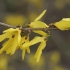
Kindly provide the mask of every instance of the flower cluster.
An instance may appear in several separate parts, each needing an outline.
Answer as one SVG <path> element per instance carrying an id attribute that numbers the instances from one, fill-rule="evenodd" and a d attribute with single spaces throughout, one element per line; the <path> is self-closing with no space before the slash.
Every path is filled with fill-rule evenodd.
<path id="1" fill-rule="evenodd" d="M 34 45 L 35 44 L 40 43 L 40 44 L 36 52 L 34 57 L 38 60 L 36 61 L 39 62 L 41 54 L 42 54 L 42 51 L 46 46 L 47 37 L 49 36 L 47 33 L 41 30 L 32 30 L 33 32 L 41 35 L 42 36 L 37 36 L 35 37 L 31 40 L 29 40 L 29 34 L 30 36 L 29 32 L 26 36 L 24 33 L 22 29 L 20 28 L 10 28 L 6 30 L 4 30 L 2 35 L 0 35 L 0 42 L 6 39 L 7 39 L 5 43 L 3 44 L 1 49 L 0 50 L 0 54 L 4 51 L 6 51 L 6 55 L 7 54 L 13 55 L 17 49 L 21 49 L 22 51 L 22 59 L 24 59 L 25 53 L 26 52 L 30 53 L 30 46 Z M 46 11 L 45 9 L 40 16 L 35 19 L 35 21 L 31 22 L 29 25 L 30 28 L 47 28 L 50 27 L 43 22 L 39 21 L 45 13 Z"/>

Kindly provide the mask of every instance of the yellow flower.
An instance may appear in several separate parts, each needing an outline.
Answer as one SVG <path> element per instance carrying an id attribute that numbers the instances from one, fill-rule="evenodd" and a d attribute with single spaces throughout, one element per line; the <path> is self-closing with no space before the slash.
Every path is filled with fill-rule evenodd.
<path id="1" fill-rule="evenodd" d="M 54 23 L 54 27 L 55 26 L 61 30 L 66 30 L 70 29 L 70 18 L 63 18 L 61 21 Z"/>
<path id="2" fill-rule="evenodd" d="M 0 42 L 6 39 L 7 39 L 5 43 L 3 44 L 1 49 L 0 50 L 0 54 L 4 51 L 6 51 L 6 54 L 11 54 L 11 55 L 15 53 L 15 52 L 19 47 L 22 51 L 22 59 L 24 59 L 25 54 L 26 50 L 29 54 L 30 52 L 30 46 L 31 46 L 35 44 L 40 43 L 40 44 L 35 55 L 35 57 L 37 60 L 37 62 L 39 62 L 41 54 L 42 54 L 42 50 L 45 48 L 46 44 L 46 39 L 49 35 L 43 31 L 41 30 L 33 30 L 33 32 L 37 33 L 43 36 L 41 37 L 38 36 L 34 37 L 30 42 L 29 39 L 29 34 L 24 36 L 19 28 L 13 29 L 15 28 L 8 28 L 10 29 L 4 30 L 2 35 L 0 35 Z M 42 14 L 38 17 L 36 18 L 34 22 L 30 22 L 32 23 L 28 25 L 32 28 L 46 28 L 50 27 L 43 22 L 39 21 L 38 20 L 45 14 L 46 10 L 44 10 Z"/>
<path id="3" fill-rule="evenodd" d="M 21 48 L 21 46 L 25 43 L 29 42 L 29 34 L 26 38 L 26 36 L 23 36 L 21 39 L 21 43 L 20 47 L 22 51 L 22 59 L 24 60 L 26 50 L 29 54 L 30 52 L 30 48 L 29 47 L 25 48 Z"/>
<path id="4" fill-rule="evenodd" d="M 42 50 L 45 48 L 46 44 L 46 39 L 45 41 L 46 37 L 40 37 L 36 36 L 35 38 L 30 41 L 29 41 L 25 43 L 21 46 L 22 49 L 26 49 L 30 47 L 30 46 L 38 43 L 41 42 L 41 44 L 39 46 L 35 55 L 35 58 L 37 58 L 37 62 L 39 62 L 41 54 L 42 54 Z"/>
<path id="5" fill-rule="evenodd" d="M 20 36 L 21 30 L 18 28 L 15 29 L 12 28 L 8 29 L 2 32 L 5 34 L 0 35 L 0 42 L 7 38 L 9 39 L 3 44 L 1 49 L 0 50 L 0 54 L 4 51 L 6 51 L 6 54 L 11 54 L 11 55 L 15 53 L 15 51 L 19 48 L 21 39 L 21 34 Z"/>
<path id="6" fill-rule="evenodd" d="M 46 10 L 45 10 L 35 19 L 36 20 L 32 22 L 28 25 L 32 28 L 48 28 L 49 26 L 43 22 L 39 21 L 46 12 Z M 40 30 L 34 30 L 32 31 L 43 36 L 47 36 L 47 35 L 44 31 Z"/>
<path id="7" fill-rule="evenodd" d="M 42 51 L 46 46 L 46 41 L 44 39 L 40 44 L 36 52 L 34 57 L 38 60 L 35 61 L 39 62 L 42 52 Z"/>

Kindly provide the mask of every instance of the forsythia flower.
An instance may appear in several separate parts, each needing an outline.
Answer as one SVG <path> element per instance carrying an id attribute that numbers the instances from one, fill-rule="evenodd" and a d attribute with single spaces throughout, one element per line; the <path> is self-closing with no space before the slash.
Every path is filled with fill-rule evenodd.
<path id="1" fill-rule="evenodd" d="M 26 52 L 30 53 L 30 48 L 29 47 L 25 48 L 23 48 L 21 47 L 24 43 L 29 42 L 29 34 L 26 38 L 26 36 L 24 36 L 21 38 L 21 42 L 20 48 L 22 51 L 22 58 L 24 61 L 25 52 L 28 51 Z"/>
<path id="2" fill-rule="evenodd" d="M 30 49 L 29 48 L 32 45 L 36 44 L 37 43 L 41 42 L 41 44 L 39 45 L 37 52 L 36 51 L 35 58 L 37 58 L 37 63 L 40 60 L 40 57 L 42 53 L 42 51 L 45 47 L 46 46 L 46 40 L 45 40 L 46 37 L 48 37 L 48 34 L 41 30 L 33 30 L 33 32 L 37 33 L 43 36 L 41 37 L 36 36 L 34 39 L 31 40 L 31 41 L 28 40 L 28 37 L 26 41 L 24 41 L 25 43 L 21 45 L 21 48 L 24 51 L 22 52 L 22 59 L 24 59 L 24 56 L 25 56 L 25 52 L 27 49 L 30 51 Z M 41 15 L 35 19 L 35 21 L 30 23 L 29 26 L 30 26 L 30 28 L 48 28 L 49 26 L 44 23 L 44 22 L 38 21 L 45 14 L 46 10 L 43 11 L 43 13 Z M 27 42 L 26 42 L 27 41 Z"/>
<path id="3" fill-rule="evenodd" d="M 54 23 L 54 27 L 55 26 L 61 30 L 66 30 L 70 29 L 70 18 L 63 18 L 61 21 Z"/>
<path id="4" fill-rule="evenodd" d="M 6 30 L 4 30 L 2 35 L 0 35 L 0 42 L 6 39 L 8 40 L 3 44 L 1 50 L 0 48 L 0 53 L 3 53 L 1 52 L 6 51 L 6 54 L 11 54 L 11 55 L 15 53 L 15 52 L 19 47 L 22 51 L 22 59 L 24 59 L 25 54 L 26 50 L 29 54 L 30 52 L 30 46 L 34 45 L 35 44 L 40 43 L 39 47 L 38 48 L 36 54 L 35 52 L 35 57 L 37 60 L 37 62 L 39 62 L 41 54 L 42 54 L 42 51 L 46 46 L 47 37 L 50 36 L 48 34 L 41 30 L 32 30 L 32 31 L 41 35 L 43 36 L 41 37 L 38 36 L 34 37 L 30 42 L 29 39 L 29 34 L 30 34 L 29 32 L 26 36 L 25 33 L 22 29 L 18 28 L 13 29 L 15 28 L 10 28 Z M 40 16 L 35 19 L 35 21 L 34 21 L 29 24 L 30 28 L 47 28 L 50 27 L 43 22 L 39 21 L 40 18 L 45 14 L 46 10 L 44 10 L 42 14 Z M 22 34 L 23 33 L 25 34 Z"/>
<path id="5" fill-rule="evenodd" d="M 42 54 L 42 50 L 45 48 L 46 44 L 46 37 L 40 37 L 36 36 L 35 38 L 30 41 L 29 41 L 25 43 L 21 46 L 22 49 L 26 49 L 30 47 L 30 46 L 40 42 L 42 43 L 40 44 L 35 55 L 35 58 L 37 58 L 37 62 L 39 62 L 41 54 Z"/>
<path id="6" fill-rule="evenodd" d="M 21 30 L 18 28 L 15 29 L 11 28 L 9 29 L 8 29 L 2 32 L 5 34 L 0 35 L 0 42 L 7 38 L 10 38 L 1 46 L 4 46 L 0 49 L 0 53 L 3 53 L 1 52 L 6 51 L 7 54 L 11 54 L 11 55 L 15 53 L 15 52 L 19 47 L 20 46 L 21 34 L 20 36 Z"/>
<path id="7" fill-rule="evenodd" d="M 48 28 L 49 26 L 43 22 L 39 21 L 46 12 L 46 10 L 45 10 L 35 19 L 36 20 L 32 22 L 28 25 L 32 28 Z M 44 31 L 40 30 L 34 30 L 32 31 L 43 36 L 47 36 L 47 35 Z"/>

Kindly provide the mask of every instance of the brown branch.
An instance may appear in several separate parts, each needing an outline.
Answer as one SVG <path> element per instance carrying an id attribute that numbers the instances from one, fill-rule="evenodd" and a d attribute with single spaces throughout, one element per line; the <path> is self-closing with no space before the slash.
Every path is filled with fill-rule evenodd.
<path id="1" fill-rule="evenodd" d="M 28 31 L 31 30 L 46 30 L 44 31 L 49 30 L 53 30 L 58 28 L 33 28 L 25 27 L 27 28 L 24 27 L 20 29 L 27 31 L 28 29 Z M 14 26 L 7 24 L 0 22 L 0 25 L 12 28 L 18 28 L 16 27 L 20 28 L 18 26 Z"/>
<path id="2" fill-rule="evenodd" d="M 46 30 L 44 31 L 49 30 L 53 30 L 58 28 L 22 28 L 22 30 Z"/>
<path id="3" fill-rule="evenodd" d="M 7 24 L 0 22 L 0 25 L 7 27 L 14 28 L 16 28 L 16 26 L 14 26 Z"/>

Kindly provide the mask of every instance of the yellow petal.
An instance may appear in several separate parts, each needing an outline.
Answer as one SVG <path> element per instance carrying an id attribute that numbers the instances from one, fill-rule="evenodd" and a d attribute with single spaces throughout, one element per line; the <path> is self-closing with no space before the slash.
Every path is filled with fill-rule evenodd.
<path id="1" fill-rule="evenodd" d="M 20 46 L 21 38 L 21 34 L 20 36 L 21 31 L 19 30 L 17 35 L 18 43 L 19 47 Z"/>
<path id="2" fill-rule="evenodd" d="M 3 31 L 3 33 L 8 32 L 13 32 L 17 30 L 19 28 L 13 29 L 15 28 L 10 28 L 8 29 Z"/>
<path id="3" fill-rule="evenodd" d="M 54 22 L 54 27 L 55 25 L 58 29 L 62 30 L 66 30 L 70 29 L 70 18 L 65 18 L 60 21 L 55 23 Z"/>
<path id="4" fill-rule="evenodd" d="M 20 45 L 21 45 L 25 42 L 25 38 L 26 36 L 22 37 L 21 36 L 21 40 Z"/>
<path id="5" fill-rule="evenodd" d="M 11 54 L 11 51 L 12 47 L 8 47 L 6 51 L 6 54 Z"/>
<path id="6" fill-rule="evenodd" d="M 41 19 L 46 12 L 48 10 L 44 10 L 35 20 L 36 21 Z"/>
<path id="7" fill-rule="evenodd" d="M 30 52 L 30 48 L 28 46 L 27 51 L 29 54 Z"/>
<path id="8" fill-rule="evenodd" d="M 27 43 L 29 39 L 27 38 L 26 40 L 26 36 L 22 36 L 24 37 L 21 37 L 20 48 L 21 49 L 22 49 L 21 47 L 26 41 Z"/>
<path id="9" fill-rule="evenodd" d="M 41 42 L 41 43 L 38 48 L 36 52 L 34 57 L 37 58 L 37 62 L 39 62 L 42 52 L 42 51 L 46 46 L 46 41 L 45 41 Z"/>
<path id="10" fill-rule="evenodd" d="M 3 51 L 7 50 L 8 46 L 9 48 L 10 46 L 11 45 L 13 40 L 12 39 L 11 37 L 3 46 L 0 50 L 0 55 Z"/>
<path id="11" fill-rule="evenodd" d="M 7 41 L 3 43 L 2 46 L 5 46 L 6 45 L 8 41 Z"/>
<path id="12" fill-rule="evenodd" d="M 0 35 L 0 42 L 7 38 L 13 37 L 12 36 L 12 34 L 10 33 L 7 33 Z"/>
<path id="13" fill-rule="evenodd" d="M 14 38 L 11 38 L 11 42 L 10 40 L 7 46 L 9 46 L 5 49 L 6 53 L 7 54 L 11 54 L 12 49 L 11 44 L 12 46 L 12 40 L 13 42 Z M 4 43 L 4 45 L 5 45 L 5 44 Z"/>
<path id="14" fill-rule="evenodd" d="M 26 36 L 23 37 L 23 41 L 21 38 L 23 44 L 24 42 L 26 42 L 24 43 L 29 42 L 29 33 L 26 40 L 25 38 Z M 30 50 L 29 45 L 25 50 L 27 50 L 28 53 L 30 53 Z M 24 49 L 23 49 L 20 47 L 23 51 Z M 21 44 L 21 46 L 22 46 L 22 45 Z"/>
<path id="15" fill-rule="evenodd" d="M 29 45 L 28 47 L 24 49 L 23 47 L 23 49 L 20 47 L 22 50 L 22 58 L 24 61 L 24 58 L 26 50 L 27 50 L 28 53 L 30 53 L 30 50 Z M 29 42 L 29 33 L 27 39 L 24 39 L 26 36 L 23 37 L 25 43 L 28 42 Z"/>
<path id="16" fill-rule="evenodd" d="M 27 47 L 35 44 L 43 41 L 44 39 L 44 37 L 40 37 L 36 36 L 35 38 L 28 42 L 24 43 L 21 47 L 23 48 L 27 48 Z"/>
<path id="17" fill-rule="evenodd" d="M 28 45 L 26 49 L 28 53 L 30 53 L 30 49 Z M 26 38 L 25 43 L 28 42 L 29 42 L 29 35 L 28 33 L 27 40 Z"/>
<path id="18" fill-rule="evenodd" d="M 15 35 L 12 45 L 9 47 L 12 47 L 11 55 L 15 53 L 16 50 L 19 45 L 18 44 L 18 35 Z"/>
<path id="19" fill-rule="evenodd" d="M 41 30 L 33 30 L 33 32 L 39 34 L 43 36 L 48 36 L 48 34 Z"/>
<path id="20" fill-rule="evenodd" d="M 40 60 L 40 56 L 41 58 L 42 51 L 39 51 L 38 56 L 36 62 L 39 62 Z"/>
<path id="21" fill-rule="evenodd" d="M 48 28 L 49 27 L 46 23 L 39 21 L 35 21 L 33 22 L 32 22 L 28 25 L 32 28 Z"/>
<path id="22" fill-rule="evenodd" d="M 37 58 L 41 49 L 41 46 L 43 46 L 42 42 L 41 42 L 35 54 L 34 58 Z"/>
<path id="23" fill-rule="evenodd" d="M 46 41 L 42 41 L 44 42 L 41 42 L 36 52 L 34 57 L 37 58 L 39 51 L 41 51 L 45 48 L 46 44 Z"/>
<path id="24" fill-rule="evenodd" d="M 22 52 L 22 60 L 24 60 L 25 54 L 25 48 Z"/>

